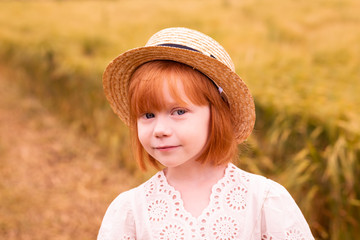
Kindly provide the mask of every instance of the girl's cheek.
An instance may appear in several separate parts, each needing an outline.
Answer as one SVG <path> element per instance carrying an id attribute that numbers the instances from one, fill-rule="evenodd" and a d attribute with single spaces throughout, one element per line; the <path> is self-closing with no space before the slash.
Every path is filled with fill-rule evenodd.
<path id="1" fill-rule="evenodd" d="M 138 138 L 141 144 L 144 145 L 144 141 L 145 142 L 147 138 L 148 140 L 150 133 L 151 135 L 151 131 L 149 125 L 145 124 L 144 124 L 140 122 L 139 124 L 138 122 L 138 128 L 137 130 L 138 134 Z"/>

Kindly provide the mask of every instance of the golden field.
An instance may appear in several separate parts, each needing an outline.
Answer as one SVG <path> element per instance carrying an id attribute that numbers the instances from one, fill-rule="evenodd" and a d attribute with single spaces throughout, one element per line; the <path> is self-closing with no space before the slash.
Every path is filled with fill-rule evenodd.
<path id="1" fill-rule="evenodd" d="M 215 38 L 227 49 L 235 63 L 238 74 L 245 80 L 254 96 L 257 108 L 257 121 L 254 133 L 247 143 L 240 147 L 241 153 L 237 164 L 246 170 L 264 175 L 285 185 L 299 205 L 318 239 L 356 239 L 360 237 L 360 185 L 358 180 L 360 173 L 360 66 L 360 2 L 355 0 L 320 0 L 316 1 L 268 0 L 214 0 L 182 1 L 148 0 L 120 1 L 0 1 L 0 65 L 14 73 L 14 82 L 20 86 L 23 92 L 37 98 L 72 130 L 81 133 L 96 142 L 98 146 L 108 153 L 108 165 L 116 164 L 121 168 L 125 168 L 137 178 L 145 178 L 152 173 L 143 174 L 138 172 L 131 158 L 127 130 L 110 110 L 102 92 L 101 75 L 108 62 L 125 50 L 144 45 L 152 34 L 165 27 L 182 26 L 199 30 Z M 0 234 L 6 235 L 9 231 L 4 223 L 0 228 Z M 21 218 L 20 214 L 14 214 L 13 218 Z M 35 227 L 33 238 L 37 239 Z"/>

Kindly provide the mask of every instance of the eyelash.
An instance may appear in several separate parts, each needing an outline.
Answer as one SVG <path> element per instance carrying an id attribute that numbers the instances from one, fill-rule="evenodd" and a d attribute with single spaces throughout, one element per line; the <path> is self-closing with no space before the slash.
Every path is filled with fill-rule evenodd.
<path id="1" fill-rule="evenodd" d="M 178 115 L 182 115 L 188 112 L 186 111 L 188 110 L 182 109 L 177 109 L 173 111 L 172 114 Z M 179 113 L 180 112 L 182 113 Z"/>
<path id="2" fill-rule="evenodd" d="M 179 116 L 183 115 L 189 111 L 185 109 L 174 109 L 171 113 L 171 115 L 174 115 Z M 149 113 L 145 113 L 141 116 L 143 116 L 143 118 L 148 119 L 154 118 L 155 116 L 155 114 L 151 112 L 147 112 Z"/>
<path id="3" fill-rule="evenodd" d="M 146 113 L 142 116 L 146 119 L 154 118 L 155 116 L 155 114 L 153 113 Z"/>

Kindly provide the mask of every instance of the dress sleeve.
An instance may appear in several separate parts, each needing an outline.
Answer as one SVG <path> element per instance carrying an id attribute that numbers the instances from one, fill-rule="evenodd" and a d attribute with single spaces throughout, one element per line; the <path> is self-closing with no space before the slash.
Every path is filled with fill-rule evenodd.
<path id="1" fill-rule="evenodd" d="M 97 240 L 136 240 L 135 231 L 135 224 L 133 212 L 132 207 L 132 190 L 122 193 L 111 203 L 106 212 L 101 225 L 98 235 Z"/>
<path id="2" fill-rule="evenodd" d="M 310 229 L 302 213 L 297 205 L 294 200 L 285 188 L 279 184 L 270 180 L 270 188 L 266 198 L 264 202 L 261 214 L 261 222 L 262 240 L 269 240 L 282 239 L 291 240 L 295 239 L 308 240 L 313 240 L 314 238 L 311 233 Z"/>

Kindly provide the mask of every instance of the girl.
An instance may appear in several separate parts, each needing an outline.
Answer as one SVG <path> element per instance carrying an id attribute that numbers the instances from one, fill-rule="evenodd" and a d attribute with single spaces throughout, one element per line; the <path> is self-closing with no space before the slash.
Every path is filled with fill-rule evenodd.
<path id="1" fill-rule="evenodd" d="M 103 83 L 106 96 L 115 112 L 131 129 L 135 154 L 140 168 L 146 169 L 146 163 L 159 168 L 159 172 L 142 185 L 121 194 L 111 203 L 105 215 L 98 236 L 102 240 L 129 239 L 269 239 L 313 239 L 310 229 L 300 210 L 288 192 L 280 185 L 266 178 L 243 171 L 231 163 L 236 154 L 237 145 L 247 139 L 253 129 L 255 120 L 255 110 L 252 97 L 246 85 L 235 72 L 233 63 L 226 51 L 213 39 L 199 32 L 184 28 L 167 28 L 152 36 L 145 47 L 130 50 L 120 55 L 106 68 L 103 78 Z"/>

